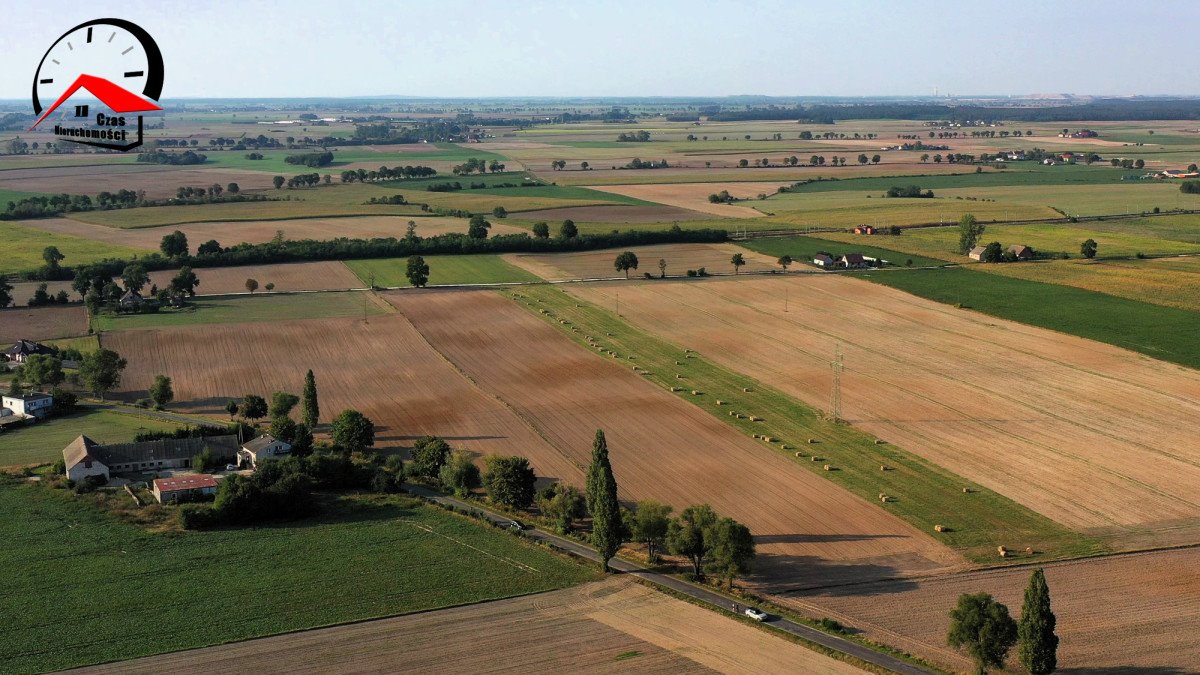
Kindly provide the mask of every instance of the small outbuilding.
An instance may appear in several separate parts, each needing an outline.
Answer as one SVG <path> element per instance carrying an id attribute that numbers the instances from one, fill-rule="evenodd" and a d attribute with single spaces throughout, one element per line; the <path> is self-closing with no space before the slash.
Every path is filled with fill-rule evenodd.
<path id="1" fill-rule="evenodd" d="M 291 445 L 268 434 L 265 434 L 243 444 L 238 452 L 238 465 L 256 468 L 259 462 L 265 460 L 279 459 L 290 455 Z"/>
<path id="2" fill-rule="evenodd" d="M 217 490 L 217 481 L 213 476 L 205 474 L 188 474 L 164 478 L 154 479 L 152 486 L 152 493 L 160 503 L 177 503 L 195 500 L 202 497 L 214 495 Z"/>
<path id="3" fill-rule="evenodd" d="M 1034 254 L 1032 249 L 1030 247 L 1023 245 L 1017 245 L 1015 244 L 1008 247 L 1007 251 L 1013 254 L 1017 260 L 1027 260 L 1032 259 Z"/>
<path id="4" fill-rule="evenodd" d="M 981 261 L 984 253 L 987 247 L 981 246 L 976 246 L 968 253 L 968 257 L 973 260 Z"/>
<path id="5" fill-rule="evenodd" d="M 825 253 L 817 253 L 813 259 L 813 264 L 823 268 L 832 268 L 835 266 L 836 262 L 833 257 Z"/>

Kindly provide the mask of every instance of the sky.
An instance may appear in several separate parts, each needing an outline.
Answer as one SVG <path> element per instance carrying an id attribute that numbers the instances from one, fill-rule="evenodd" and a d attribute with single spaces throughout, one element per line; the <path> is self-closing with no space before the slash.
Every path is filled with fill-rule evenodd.
<path id="1" fill-rule="evenodd" d="M 74 25 L 105 16 L 129 19 L 151 32 L 163 52 L 166 72 L 163 99 L 190 97 L 337 97 L 394 95 L 433 97 L 597 96 L 717 96 L 743 94 L 798 96 L 940 95 L 1065 93 L 1107 95 L 1200 95 L 1200 73 L 1191 56 L 1200 3 L 1024 0 L 962 2 L 841 0 L 835 2 L 698 0 L 461 2 L 457 0 L 321 0 L 210 1 L 128 0 L 114 3 L 42 0 L 10 4 L 0 48 L 0 99 L 27 99 L 36 66 L 52 42 Z"/>

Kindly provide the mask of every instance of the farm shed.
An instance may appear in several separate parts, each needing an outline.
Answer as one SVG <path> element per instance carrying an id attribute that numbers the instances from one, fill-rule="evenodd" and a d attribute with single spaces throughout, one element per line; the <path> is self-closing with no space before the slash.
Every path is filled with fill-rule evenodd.
<path id="1" fill-rule="evenodd" d="M 111 474 L 145 472 L 153 472 L 170 469 L 190 468 L 192 458 L 207 447 L 219 458 L 233 458 L 238 453 L 237 436 L 225 435 L 199 438 L 167 439 L 100 446 L 84 436 L 79 437 L 64 449 L 64 458 L 68 477 L 77 480 L 74 473 L 78 473 L 82 478 L 91 475 L 104 475 L 107 479 Z"/>
<path id="2" fill-rule="evenodd" d="M 0 400 L 0 406 L 17 416 L 42 418 L 49 414 L 53 406 L 53 397 L 47 394 L 34 393 L 21 396 L 3 396 Z"/>
<path id="3" fill-rule="evenodd" d="M 1033 256 L 1033 251 L 1029 246 L 1015 244 L 1008 247 L 1007 251 L 1015 255 L 1018 260 L 1030 260 Z"/>
<path id="4" fill-rule="evenodd" d="M 981 246 L 976 246 L 968 253 L 968 257 L 973 260 L 980 261 L 987 247 Z"/>
<path id="5" fill-rule="evenodd" d="M 216 479 L 210 475 L 200 474 L 154 479 L 151 492 L 160 503 L 177 503 L 183 501 L 191 501 L 198 497 L 216 494 L 217 484 Z"/>
<path id="6" fill-rule="evenodd" d="M 839 262 L 842 267 L 849 268 L 863 268 L 869 265 L 868 261 L 862 254 L 856 253 L 850 253 L 843 255 Z"/>
<path id="7" fill-rule="evenodd" d="M 825 268 L 830 268 L 834 267 L 836 263 L 833 257 L 828 254 L 822 253 L 817 253 L 813 259 L 813 264 Z"/>

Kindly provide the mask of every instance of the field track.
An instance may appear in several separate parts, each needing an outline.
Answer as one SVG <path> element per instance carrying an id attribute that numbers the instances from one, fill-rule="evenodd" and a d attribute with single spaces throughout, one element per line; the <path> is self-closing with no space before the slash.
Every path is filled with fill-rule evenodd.
<path id="1" fill-rule="evenodd" d="M 589 186 L 593 189 L 618 194 L 686 209 L 732 218 L 755 218 L 765 215 L 747 205 L 710 203 L 707 196 L 726 190 L 736 199 L 753 200 L 759 193 L 771 195 L 779 188 L 791 184 L 787 182 L 734 182 L 730 183 L 696 183 L 617 185 L 603 185 Z"/>
<path id="2" fill-rule="evenodd" d="M 1194 571 L 1200 563 L 1200 548 L 1125 555 L 1047 565 L 1045 569 L 1060 639 L 1057 664 L 1062 672 L 1194 673 L 1200 658 L 1200 584 Z M 921 580 L 871 583 L 837 589 L 837 593 L 793 597 L 782 602 L 817 616 L 832 616 L 865 631 L 867 636 L 966 672 L 971 664 L 945 646 L 950 611 L 961 593 L 988 592 L 1007 605 L 1014 618 L 1020 616 L 1023 592 L 1031 571 L 1027 568 L 975 572 Z M 1015 664 L 1015 649 L 1008 663 Z"/>
<path id="3" fill-rule="evenodd" d="M 706 412 L 642 378 L 631 367 L 586 350 L 525 309 L 490 291 L 397 293 L 384 296 L 412 321 L 418 331 L 484 392 L 499 399 L 532 425 L 564 458 L 581 469 L 556 476 L 582 486 L 582 470 L 590 460 L 591 441 L 596 428 L 604 428 L 623 500 L 654 498 L 679 508 L 703 502 L 747 524 L 759 539 L 755 581 L 781 588 L 800 579 L 830 581 L 846 578 L 899 575 L 957 566 L 961 559 L 908 524 L 758 444 Z M 540 464 L 545 457 L 513 448 Z"/>
<path id="4" fill-rule="evenodd" d="M 795 670 L 821 675 L 858 673 L 853 667 L 705 609 L 669 597 L 627 579 L 613 578 L 561 591 L 272 637 L 84 669 L 85 673 L 233 672 L 259 671 L 309 673 L 380 672 L 563 672 L 610 673 L 615 671 L 645 673 L 778 672 L 781 663 Z"/>
<path id="5" fill-rule="evenodd" d="M 75 305 L 32 308 L 18 308 L 0 309 L 0 345 L 8 345 L 19 339 L 40 340 L 64 337 L 72 337 L 87 334 L 87 311 L 80 303 Z"/>
<path id="6" fill-rule="evenodd" d="M 830 363 L 839 344 L 844 354 L 843 417 L 863 429 L 1005 495 L 1069 527 L 1131 538 L 1139 545 L 1193 540 L 1200 503 L 1194 489 L 1200 482 L 1200 456 L 1194 442 L 1200 429 L 1200 373 L 1098 343 L 959 310 L 844 275 L 807 275 L 784 278 L 587 285 L 568 289 L 582 298 L 609 307 L 619 288 L 622 314 L 638 326 L 775 387 L 816 408 L 827 409 L 832 382 Z M 1159 540 L 1142 536 L 1147 529 L 1162 531 Z"/>

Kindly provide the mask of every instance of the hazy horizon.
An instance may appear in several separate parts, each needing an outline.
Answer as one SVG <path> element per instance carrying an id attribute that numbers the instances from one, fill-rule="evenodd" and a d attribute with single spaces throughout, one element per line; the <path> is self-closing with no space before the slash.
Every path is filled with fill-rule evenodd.
<path id="1" fill-rule="evenodd" d="M 985 2 L 970 6 L 924 0 L 902 3 L 856 1 L 826 5 L 777 2 L 716 3 L 701 5 L 674 0 L 657 3 L 595 2 L 568 5 L 534 1 L 520 6 L 463 3 L 366 2 L 334 6 L 309 0 L 247 4 L 221 0 L 205 5 L 129 0 L 119 12 L 80 10 L 79 5 L 56 1 L 10 8 L 9 34 L 0 79 L 0 100 L 27 100 L 34 70 L 50 44 L 68 29 L 90 19 L 112 16 L 138 22 L 154 36 L 164 55 L 166 80 L 162 99 L 347 98 L 402 97 L 437 99 L 778 96 L 782 97 L 930 97 L 1004 97 L 1070 93 L 1079 96 L 1194 96 L 1200 93 L 1200 78 L 1183 52 L 1153 46 L 1187 43 L 1188 30 L 1200 17 L 1200 7 L 1188 4 L 1129 5 L 1109 0 L 1083 3 Z"/>

